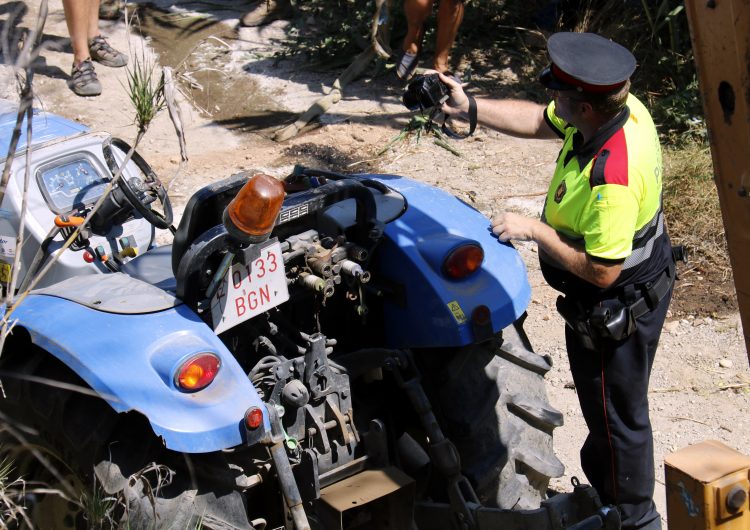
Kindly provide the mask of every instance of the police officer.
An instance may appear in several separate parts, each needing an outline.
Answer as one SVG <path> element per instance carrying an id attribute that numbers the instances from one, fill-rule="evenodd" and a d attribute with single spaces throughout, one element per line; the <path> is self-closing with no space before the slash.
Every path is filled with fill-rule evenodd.
<path id="1" fill-rule="evenodd" d="M 540 82 L 551 91 L 553 99 L 546 107 L 529 101 L 478 99 L 472 103 L 455 80 L 441 76 L 452 92 L 443 109 L 449 116 L 477 114 L 471 118 L 498 131 L 526 138 L 559 138 L 563 141 L 540 220 L 506 212 L 492 219 L 492 229 L 501 241 L 517 240 L 537 242 L 541 268 L 547 283 L 562 293 L 557 305 L 566 322 L 566 346 L 581 408 L 589 431 L 580 455 L 584 472 L 605 503 L 618 505 L 624 529 L 661 529 L 661 520 L 653 502 L 654 480 L 653 441 L 648 409 L 647 389 L 655 352 L 671 296 L 674 274 L 671 246 L 664 224 L 661 201 L 662 189 L 662 166 L 660 146 L 652 118 L 642 103 L 629 92 L 630 78 L 637 64 L 629 50 L 599 35 L 588 33 L 555 33 L 547 41 L 551 65 L 540 74 Z"/>

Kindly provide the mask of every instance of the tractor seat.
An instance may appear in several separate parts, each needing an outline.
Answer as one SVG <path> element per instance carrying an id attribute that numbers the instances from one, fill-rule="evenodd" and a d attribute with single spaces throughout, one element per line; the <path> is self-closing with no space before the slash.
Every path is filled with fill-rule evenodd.
<path id="1" fill-rule="evenodd" d="M 121 267 L 121 272 L 172 293 L 177 291 L 176 275 L 181 259 L 194 240 L 211 228 L 221 223 L 224 209 L 236 195 L 252 174 L 243 172 L 206 186 L 194 193 L 187 203 L 179 225 L 174 235 L 173 244 L 157 247 L 131 260 Z"/>

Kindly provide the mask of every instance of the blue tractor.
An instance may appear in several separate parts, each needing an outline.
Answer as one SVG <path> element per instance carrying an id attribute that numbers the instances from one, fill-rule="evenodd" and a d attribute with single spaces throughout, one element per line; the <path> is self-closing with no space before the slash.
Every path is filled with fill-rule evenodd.
<path id="1" fill-rule="evenodd" d="M 552 449 L 552 432 L 564 419 L 548 402 L 543 379 L 552 361 L 533 352 L 521 325 L 531 296 L 524 265 L 513 246 L 496 241 L 483 214 L 439 189 L 396 175 L 346 175 L 300 167 L 284 180 L 246 172 L 208 184 L 191 197 L 175 229 L 167 191 L 137 152 L 127 163 L 128 144 L 51 114 L 35 111 L 33 142 L 22 137 L 17 156 L 10 162 L 10 179 L 0 215 L 0 258 L 6 272 L 15 253 L 20 253 L 19 293 L 34 287 L 9 315 L 14 324 L 0 359 L 5 398 L 0 401 L 0 412 L 37 451 L 31 457 L 14 456 L 27 477 L 59 487 L 67 481 L 118 500 L 117 518 L 130 528 L 305 529 L 523 529 L 616 528 L 592 488 L 577 483 L 572 492 L 547 497 L 548 480 L 564 473 Z M 85 528 L 86 512 L 52 495 L 36 495 L 28 498 L 31 517 L 42 528 Z M 124 162 L 123 177 L 67 251 L 60 252 L 64 241 L 87 214 Z M 0 149 L 7 147 L 17 111 L 0 106 Z M 173 230 L 171 245 L 155 246 L 155 228 Z M 21 216 L 24 175 L 31 148 L 26 214 Z M 26 241 L 21 249 L 13 246 L 22 222 Z M 33 280 L 56 255 L 58 261 L 40 281 Z"/>

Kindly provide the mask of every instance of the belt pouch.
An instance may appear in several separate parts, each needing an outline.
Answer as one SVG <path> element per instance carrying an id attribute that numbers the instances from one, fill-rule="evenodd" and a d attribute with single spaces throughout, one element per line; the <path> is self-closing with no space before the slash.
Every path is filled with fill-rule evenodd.
<path id="1" fill-rule="evenodd" d="M 578 336 L 583 347 L 590 350 L 596 350 L 596 344 L 592 335 L 587 316 L 579 302 L 574 302 L 562 295 L 557 297 L 556 305 L 558 312 L 563 318 L 567 326 L 571 328 Z"/>
<path id="2" fill-rule="evenodd" d="M 598 305 L 592 308 L 589 314 L 589 323 L 595 335 L 601 338 L 617 341 L 624 340 L 635 332 L 636 328 L 636 322 L 630 307 L 625 305 L 618 299 L 604 300 Z"/>

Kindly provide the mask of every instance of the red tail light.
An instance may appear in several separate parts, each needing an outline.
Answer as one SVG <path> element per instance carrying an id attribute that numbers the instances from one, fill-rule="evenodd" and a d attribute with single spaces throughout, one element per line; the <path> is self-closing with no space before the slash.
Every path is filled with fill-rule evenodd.
<path id="1" fill-rule="evenodd" d="M 245 417 L 245 421 L 246 425 L 250 430 L 254 430 L 261 426 L 263 422 L 263 415 L 261 409 L 257 407 L 252 407 L 247 410 Z"/>
<path id="2" fill-rule="evenodd" d="M 182 391 L 191 392 L 200 390 L 208 386 L 215 378 L 222 364 L 216 355 L 209 353 L 202 353 L 192 357 L 182 364 L 178 370 L 175 379 L 176 386 Z"/>
<path id="3" fill-rule="evenodd" d="M 480 268 L 484 258 L 484 254 L 483 249 L 478 245 L 473 243 L 460 246 L 455 249 L 448 255 L 443 264 L 443 271 L 445 275 L 452 279 L 462 279 L 467 277 Z"/>

